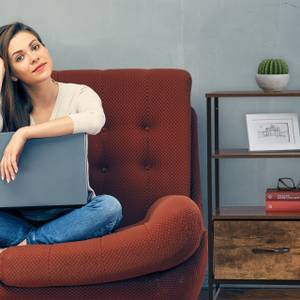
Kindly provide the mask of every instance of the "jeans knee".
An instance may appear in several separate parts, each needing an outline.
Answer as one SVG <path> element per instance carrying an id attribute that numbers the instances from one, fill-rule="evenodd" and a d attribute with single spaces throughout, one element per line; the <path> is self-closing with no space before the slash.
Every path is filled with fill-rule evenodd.
<path id="1" fill-rule="evenodd" d="M 106 198 L 108 210 L 110 213 L 112 215 L 117 219 L 120 221 L 122 218 L 122 206 L 118 199 L 112 196 L 108 195 L 105 196 Z"/>
<path id="2" fill-rule="evenodd" d="M 104 195 L 97 196 L 89 203 L 92 207 L 96 208 L 100 208 L 104 210 L 105 210 L 106 214 L 112 219 L 116 219 L 119 223 L 123 217 L 122 212 L 122 206 L 118 199 L 113 196 L 104 194 Z"/>

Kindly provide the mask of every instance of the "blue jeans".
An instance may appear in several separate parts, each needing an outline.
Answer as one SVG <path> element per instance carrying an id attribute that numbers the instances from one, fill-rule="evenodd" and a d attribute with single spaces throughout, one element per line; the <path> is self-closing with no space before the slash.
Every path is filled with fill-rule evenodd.
<path id="1" fill-rule="evenodd" d="M 41 226 L 34 225 L 36 223 L 26 219 L 12 212 L 0 211 L 0 248 L 14 246 L 26 239 L 27 244 L 50 244 L 83 240 L 98 237 L 111 233 L 117 228 L 122 218 L 122 207 L 118 200 L 112 196 L 108 195 L 101 195 L 95 197 L 85 205 L 79 208 L 75 208 L 58 217 L 46 222 L 42 222 Z"/>

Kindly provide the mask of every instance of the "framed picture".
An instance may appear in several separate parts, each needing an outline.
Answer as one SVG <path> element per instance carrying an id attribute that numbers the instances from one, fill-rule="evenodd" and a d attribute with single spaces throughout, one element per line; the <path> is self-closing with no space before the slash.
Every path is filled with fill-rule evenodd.
<path id="1" fill-rule="evenodd" d="M 247 130 L 248 134 L 249 146 L 249 151 L 285 150 L 291 150 L 300 149 L 300 140 L 299 131 L 298 118 L 297 114 L 293 113 L 270 113 L 266 114 L 246 114 Z"/>

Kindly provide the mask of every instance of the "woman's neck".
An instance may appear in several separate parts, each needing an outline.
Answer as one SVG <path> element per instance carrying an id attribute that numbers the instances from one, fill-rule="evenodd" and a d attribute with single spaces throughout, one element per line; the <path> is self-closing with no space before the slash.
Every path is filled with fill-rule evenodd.
<path id="1" fill-rule="evenodd" d="M 28 89 L 27 90 L 32 100 L 32 104 L 34 109 L 45 109 L 50 107 L 53 106 L 56 101 L 57 96 L 59 87 L 57 82 L 51 78 L 49 78 L 49 80 L 38 84 L 34 86 L 28 87 Z"/>

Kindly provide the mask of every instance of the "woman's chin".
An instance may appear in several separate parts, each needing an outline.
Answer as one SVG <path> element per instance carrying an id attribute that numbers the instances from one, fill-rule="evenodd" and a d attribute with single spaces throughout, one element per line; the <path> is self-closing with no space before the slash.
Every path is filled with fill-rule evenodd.
<path id="1" fill-rule="evenodd" d="M 38 76 L 34 76 L 33 78 L 31 77 L 30 83 L 28 80 L 27 83 L 24 79 L 24 83 L 28 85 L 33 85 L 41 83 L 45 81 L 51 80 L 51 78 L 52 72 L 48 71 L 43 73 Z"/>

